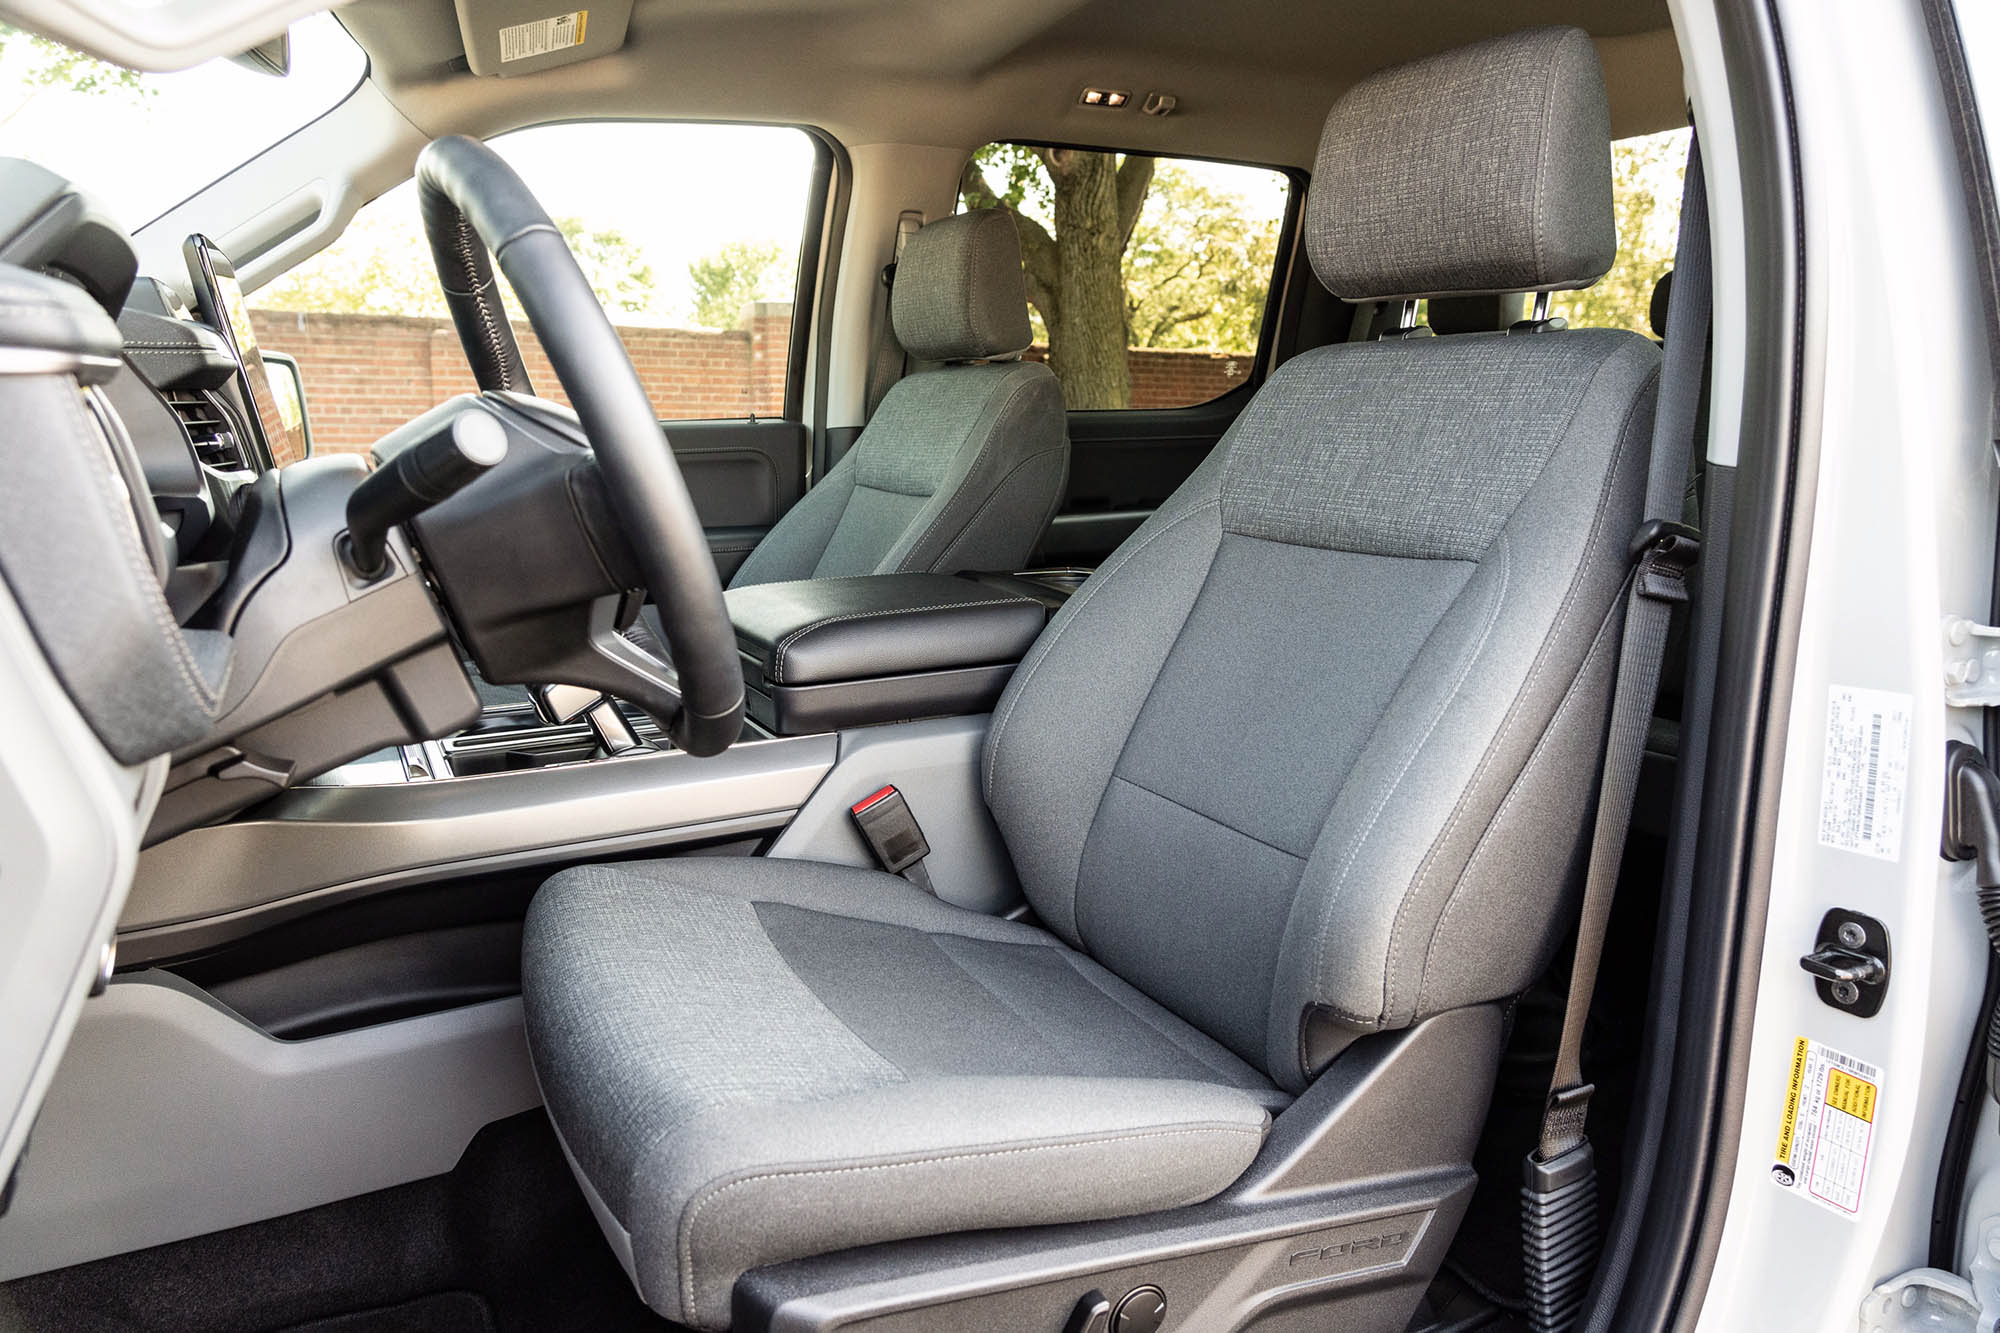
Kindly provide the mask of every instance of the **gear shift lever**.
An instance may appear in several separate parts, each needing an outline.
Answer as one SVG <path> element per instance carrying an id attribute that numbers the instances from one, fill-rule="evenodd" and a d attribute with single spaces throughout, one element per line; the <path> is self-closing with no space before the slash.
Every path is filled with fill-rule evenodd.
<path id="1" fill-rule="evenodd" d="M 563 725 L 581 716 L 589 726 L 607 757 L 650 748 L 641 741 L 612 698 L 602 692 L 586 687 L 562 684 L 537 685 L 531 691 L 538 714 L 550 725 Z"/>

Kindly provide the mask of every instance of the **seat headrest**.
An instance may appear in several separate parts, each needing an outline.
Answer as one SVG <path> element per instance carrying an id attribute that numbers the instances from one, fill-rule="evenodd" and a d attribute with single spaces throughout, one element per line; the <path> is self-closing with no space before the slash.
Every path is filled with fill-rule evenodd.
<path id="1" fill-rule="evenodd" d="M 930 222 L 909 237 L 897 265 L 891 299 L 893 326 L 898 339 L 911 356 L 924 361 L 964 361 L 1012 356 L 1025 350 L 1032 341 L 1019 239 L 1011 216 L 1004 210 L 986 208 Z"/>
<path id="2" fill-rule="evenodd" d="M 1610 269 L 1616 254 L 1608 105 L 1594 45 L 1579 27 L 1548 27 L 1514 33 L 1381 71 L 1352 88 L 1333 108 L 1325 124 L 1307 204 L 1305 240 L 1315 273 L 1328 289 L 1348 302 L 1582 288 Z"/>

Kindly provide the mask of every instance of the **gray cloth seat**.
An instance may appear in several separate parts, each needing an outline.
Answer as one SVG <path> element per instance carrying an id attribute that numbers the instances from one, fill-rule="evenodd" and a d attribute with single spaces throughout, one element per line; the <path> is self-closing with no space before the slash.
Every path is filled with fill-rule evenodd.
<path id="1" fill-rule="evenodd" d="M 905 572 L 1021 569 L 1062 499 L 1070 451 L 1061 390 L 1047 365 L 1018 360 L 1032 340 L 1018 237 L 1011 218 L 1002 210 L 979 210 L 929 223 L 906 241 L 891 293 L 892 326 L 909 357 L 927 365 L 892 385 L 851 449 L 762 540 L 731 579 L 731 587 L 788 580 Z"/>
<path id="2" fill-rule="evenodd" d="M 726 1327 L 734 1278 L 758 1265 L 907 1236 L 1149 1212 L 1216 1196 L 1252 1161 L 1267 1113 L 1306 1088 L 1357 1038 L 1518 993 L 1548 965 L 1578 892 L 1612 687 L 1630 543 L 1641 512 L 1659 349 L 1622 330 L 1570 330 L 1341 344 L 1302 352 L 1279 367 L 1203 465 L 1056 614 L 994 710 L 982 763 L 984 794 L 1041 928 L 976 916 L 885 875 L 818 863 L 691 860 L 570 870 L 545 885 L 527 921 L 524 987 L 531 1045 L 552 1117 L 615 1245 L 653 1308 L 703 1328 Z M 1599 277 L 1615 257 L 1605 96 L 1587 35 L 1564 27 L 1508 36 L 1379 74 L 1352 89 L 1330 115 L 1306 210 L 1307 250 L 1322 283 L 1354 303 L 1574 287 Z"/>
<path id="3" fill-rule="evenodd" d="M 945 905 L 897 876 L 848 867 L 743 859 L 577 868 L 552 878 L 533 902 L 523 988 L 553 1001 L 534 1005 L 531 1041 L 543 1087 L 570 1154 L 648 1303 L 669 1316 L 707 1328 L 726 1325 L 731 1285 L 747 1268 L 824 1248 L 826 1238 L 858 1227 L 873 1239 L 1124 1215 L 1200 1201 L 1232 1182 L 1256 1155 L 1271 1111 L 1290 1099 L 1246 1063 L 1045 931 Z"/>

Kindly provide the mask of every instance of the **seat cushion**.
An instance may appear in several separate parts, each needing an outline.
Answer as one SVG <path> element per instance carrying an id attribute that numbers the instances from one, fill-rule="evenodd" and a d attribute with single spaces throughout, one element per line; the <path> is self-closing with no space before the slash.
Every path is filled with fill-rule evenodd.
<path id="1" fill-rule="evenodd" d="M 708 858 L 577 868 L 552 877 L 536 898 L 527 921 L 523 974 L 531 1045 L 550 1112 L 601 1221 L 651 1307 L 700 1328 L 726 1328 L 734 1280 L 752 1267 L 868 1243 L 944 1232 L 1123 1216 L 1186 1205 L 1214 1196 L 1247 1169 L 1285 1096 L 1244 1062 L 1045 931 L 953 908 L 887 873 L 808 862 Z"/>

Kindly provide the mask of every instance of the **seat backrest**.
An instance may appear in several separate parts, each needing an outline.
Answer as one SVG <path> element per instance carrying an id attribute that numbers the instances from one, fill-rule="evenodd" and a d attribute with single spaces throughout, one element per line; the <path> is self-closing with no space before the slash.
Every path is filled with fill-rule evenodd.
<path id="1" fill-rule="evenodd" d="M 996 709 L 984 765 L 987 796 L 1036 912 L 1049 927 L 1294 1090 L 1355 1036 L 1522 990 L 1549 961 L 1576 888 L 1607 718 L 1629 544 L 1640 519 L 1659 351 L 1623 330 L 1575 330 L 1344 343 L 1305 352 L 1282 364 L 1192 478 L 1102 566 L 1051 622 Z M 1578 28 L 1526 31 L 1383 72 L 1352 89 L 1329 116 L 1307 202 L 1306 243 L 1319 280 L 1349 302 L 1572 288 L 1594 282 L 1615 258 L 1607 105 L 1591 41 Z"/>
<path id="2" fill-rule="evenodd" d="M 1017 359 L 1032 341 L 1019 244 L 1012 217 L 1002 210 L 979 210 L 930 223 L 908 238 L 891 293 L 891 314 L 898 339 L 912 359 L 937 364 L 907 376 L 890 389 L 849 453 L 784 517 L 737 571 L 730 586 L 800 579 L 903 572 L 1019 569 L 1062 500 L 1068 465 L 1066 422 L 1060 388 L 1047 366 Z"/>

